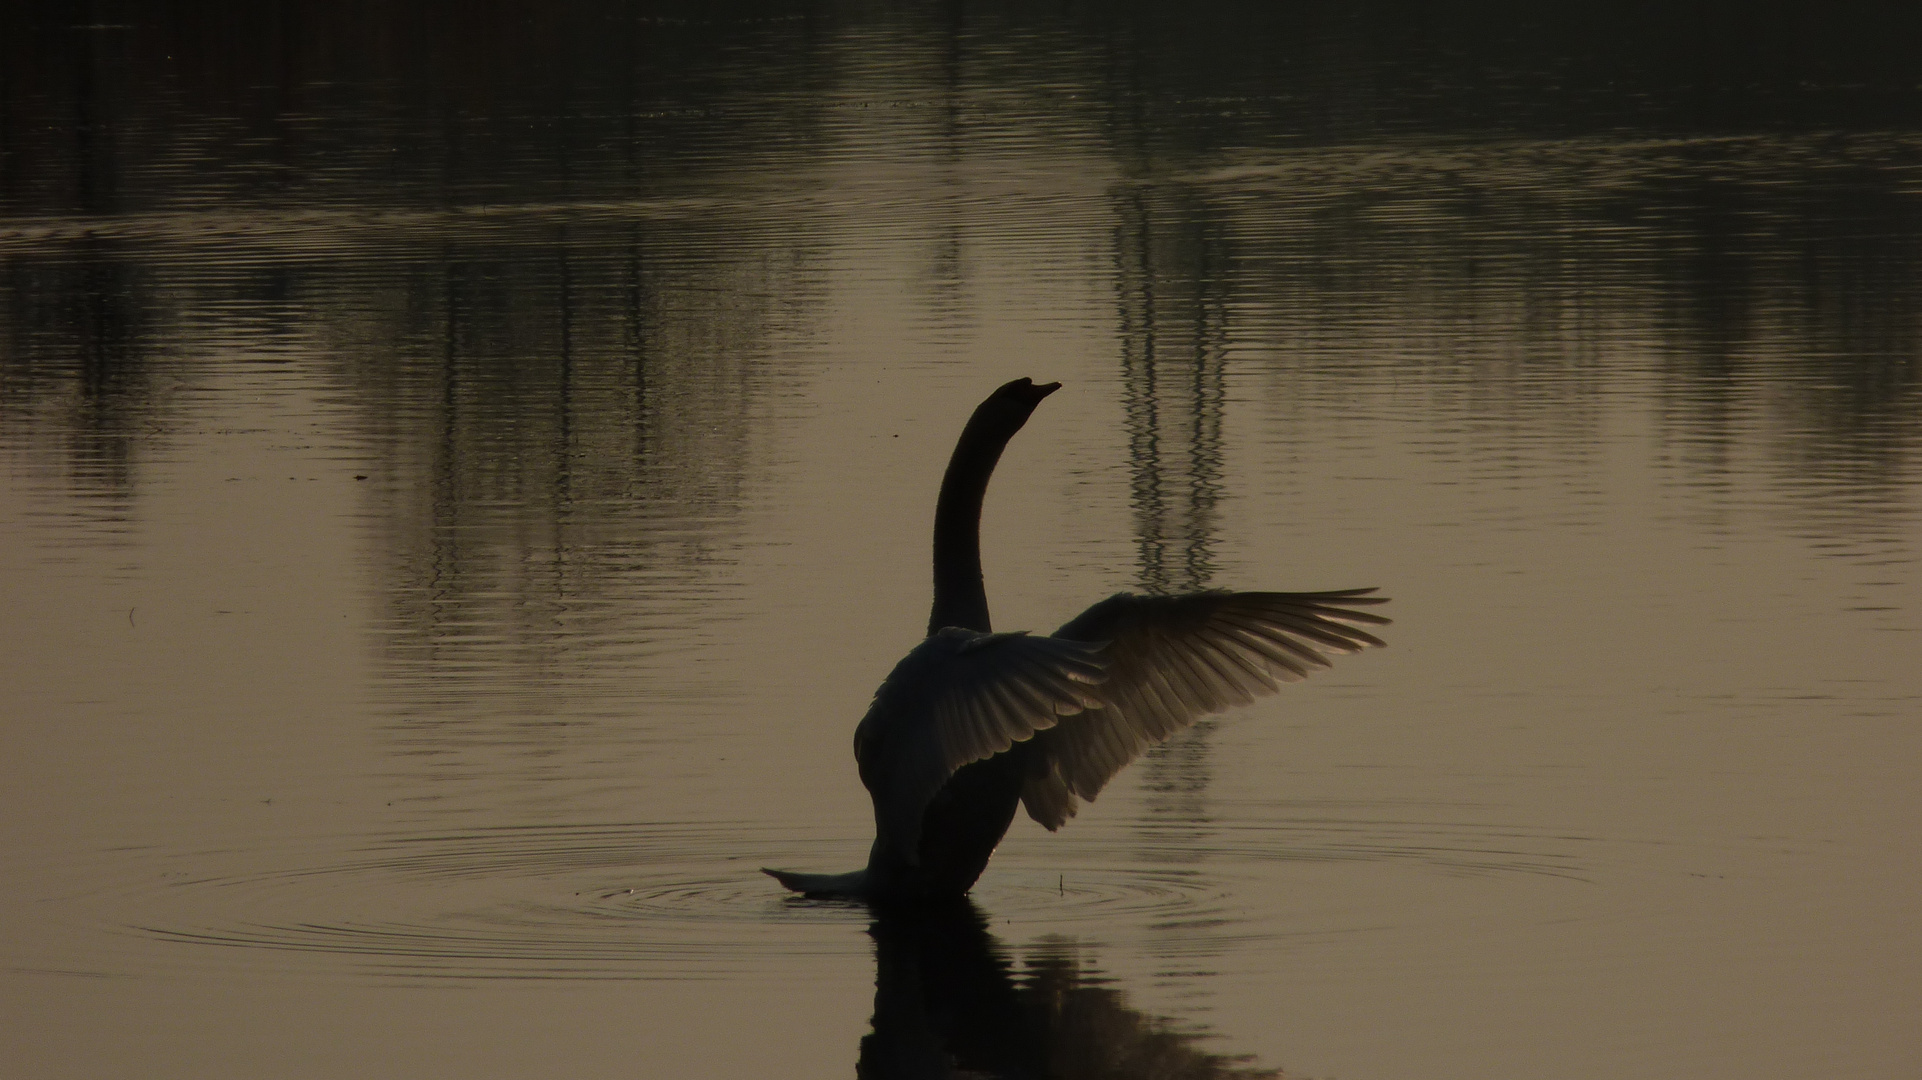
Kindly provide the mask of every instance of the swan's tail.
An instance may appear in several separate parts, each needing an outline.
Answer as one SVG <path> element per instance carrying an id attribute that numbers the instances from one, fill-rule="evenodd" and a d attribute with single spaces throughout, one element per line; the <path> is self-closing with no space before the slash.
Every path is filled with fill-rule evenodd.
<path id="1" fill-rule="evenodd" d="M 762 868 L 762 872 L 774 878 L 783 886 L 811 898 L 865 898 L 868 893 L 867 870 L 862 870 L 839 874 L 812 874 Z"/>

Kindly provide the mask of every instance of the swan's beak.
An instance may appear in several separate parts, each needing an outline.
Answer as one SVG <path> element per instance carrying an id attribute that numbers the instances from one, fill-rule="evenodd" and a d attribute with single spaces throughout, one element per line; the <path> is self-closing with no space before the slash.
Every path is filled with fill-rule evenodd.
<path id="1" fill-rule="evenodd" d="M 1012 380 L 998 388 L 988 400 L 993 401 L 997 399 L 1006 400 L 1011 399 L 1023 402 L 1030 410 L 1047 396 L 1061 387 L 1061 383 L 1036 384 L 1030 379 L 1026 377 Z"/>

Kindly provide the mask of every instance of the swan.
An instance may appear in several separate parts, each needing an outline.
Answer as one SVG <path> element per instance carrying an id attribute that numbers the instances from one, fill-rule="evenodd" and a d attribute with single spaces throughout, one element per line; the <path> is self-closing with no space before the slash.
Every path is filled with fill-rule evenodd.
<path id="1" fill-rule="evenodd" d="M 1018 803 L 1050 832 L 1058 829 L 1129 761 L 1204 716 L 1249 702 L 1330 663 L 1323 653 L 1349 653 L 1385 643 L 1359 627 L 1391 621 L 1361 608 L 1387 601 L 1371 588 L 1299 593 L 1206 591 L 1179 595 L 1116 594 L 1087 609 L 1050 636 L 992 631 L 980 560 L 979 525 L 986 488 L 1005 446 L 1059 384 L 1020 378 L 1002 385 L 975 409 L 959 438 L 940 487 L 934 526 L 934 595 L 927 637 L 904 657 L 881 684 L 853 736 L 859 775 L 872 797 L 876 833 L 865 869 L 839 874 L 763 871 L 806 897 L 918 903 L 953 900 L 973 887 L 1011 823 Z"/>

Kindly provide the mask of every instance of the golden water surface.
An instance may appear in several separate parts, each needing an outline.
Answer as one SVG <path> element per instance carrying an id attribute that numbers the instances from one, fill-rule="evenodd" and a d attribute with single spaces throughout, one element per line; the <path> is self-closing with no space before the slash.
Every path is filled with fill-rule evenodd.
<path id="1" fill-rule="evenodd" d="M 1904 1076 L 1922 1069 L 1922 636 L 1922 77 L 1901 27 L 1549 14 L 1521 24 L 1393 6 L 1026 11 L 1022 6 L 598 5 L 408 13 L 296 4 L 260 10 L 129 5 L 0 21 L 0 1076 L 1265 1076 L 1354 1078 Z M 849 738 L 874 686 L 923 629 L 934 488 L 968 409 L 1015 376 L 1064 382 L 1009 448 L 988 499 L 983 550 L 996 627 L 1048 629 L 1116 590 L 1383 588 L 1391 643 L 1153 750 L 1057 835 L 1019 819 L 961 914 L 898 919 L 785 896 L 757 868 L 853 869 L 872 835 Z"/>

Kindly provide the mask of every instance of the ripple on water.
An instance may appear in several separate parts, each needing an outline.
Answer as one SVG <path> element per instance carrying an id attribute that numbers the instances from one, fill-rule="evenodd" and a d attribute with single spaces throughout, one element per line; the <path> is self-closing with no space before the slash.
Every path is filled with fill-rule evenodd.
<path id="1" fill-rule="evenodd" d="M 308 851 L 307 864 L 268 870 L 167 877 L 137 900 L 143 915 L 128 930 L 172 942 L 327 955 L 349 961 L 358 969 L 398 975 L 463 978 L 713 978 L 764 965 L 770 955 L 866 954 L 866 939 L 846 931 L 865 924 L 859 908 L 789 905 L 756 868 L 779 855 L 826 855 L 824 842 L 755 827 L 733 823 L 560 825 L 477 829 L 455 833 L 390 835 L 348 847 Z"/>
<path id="2" fill-rule="evenodd" d="M 258 851 L 173 855 L 128 902 L 141 915 L 117 920 L 124 930 L 162 941 L 329 957 L 361 972 L 428 978 L 694 979 L 731 977 L 784 957 L 867 956 L 869 912 L 858 904 L 806 901 L 782 893 L 757 870 L 762 865 L 831 870 L 854 864 L 866 843 L 853 838 L 825 839 L 748 823 L 526 825 L 320 843 L 282 857 L 280 868 L 211 872 L 182 868 L 264 859 Z M 1287 927 L 1235 926 L 1243 890 L 1258 890 L 1272 861 L 1417 861 L 1454 872 L 1577 875 L 1566 845 L 1509 829 L 1303 821 L 1215 829 L 1199 844 L 1147 828 L 1089 829 L 1069 843 L 1052 837 L 1005 852 L 974 892 L 975 901 L 998 922 L 1018 924 L 1027 932 L 1079 934 L 1131 925 L 1209 927 L 1242 938 L 1283 935 Z"/>

